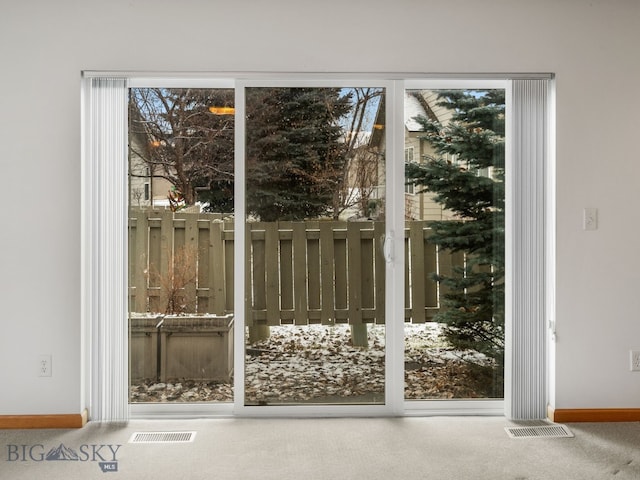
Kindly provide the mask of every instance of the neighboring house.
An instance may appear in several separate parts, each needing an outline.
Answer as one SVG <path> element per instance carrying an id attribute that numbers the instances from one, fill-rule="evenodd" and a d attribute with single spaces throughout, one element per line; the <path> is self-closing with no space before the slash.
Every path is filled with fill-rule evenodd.
<path id="1" fill-rule="evenodd" d="M 450 121 L 452 114 L 450 110 L 437 105 L 437 93 L 430 90 L 406 90 L 405 95 L 405 134 L 404 157 L 405 163 L 423 163 L 428 157 L 436 155 L 434 149 L 426 140 L 422 139 L 423 129 L 415 117 L 423 117 L 446 124 Z M 413 185 L 405 185 L 405 219 L 410 220 L 444 220 L 453 218 L 453 214 L 447 211 L 433 199 L 433 194 L 427 192 L 419 193 L 420 188 Z"/>
<path id="2" fill-rule="evenodd" d="M 421 163 L 430 156 L 436 155 L 433 148 L 426 140 L 422 139 L 423 133 L 422 127 L 414 118 L 421 116 L 446 124 L 452 116 L 449 110 L 437 105 L 437 93 L 430 90 L 407 90 L 405 94 L 405 130 L 404 163 L 414 162 Z M 453 218 L 453 214 L 447 211 L 433 199 L 433 194 L 426 192 L 420 193 L 418 188 L 412 185 L 405 185 L 405 220 L 441 220 Z M 384 109 L 379 109 L 375 124 L 370 137 L 369 150 L 385 153 L 384 116 Z M 377 179 L 378 185 L 384 185 L 385 169 L 383 164 L 378 164 L 378 172 Z M 376 198 L 377 190 L 372 197 Z M 379 193 L 377 198 L 384 197 Z M 379 189 L 381 193 L 384 189 Z"/>
<path id="3" fill-rule="evenodd" d="M 152 143 L 147 135 L 139 133 L 130 132 L 129 139 L 129 205 L 133 207 L 169 207 L 169 194 L 172 189 L 172 184 L 166 179 L 155 174 L 154 170 L 159 167 L 150 164 L 144 159 L 149 156 L 149 149 L 153 148 Z"/>

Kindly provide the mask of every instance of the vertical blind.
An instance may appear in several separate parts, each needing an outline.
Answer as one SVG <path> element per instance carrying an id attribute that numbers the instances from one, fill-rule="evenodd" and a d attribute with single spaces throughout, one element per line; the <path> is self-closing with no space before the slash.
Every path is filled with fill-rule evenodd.
<path id="1" fill-rule="evenodd" d="M 549 226 L 545 210 L 547 206 L 546 173 L 548 158 L 548 88 L 549 80 L 545 79 L 513 80 L 512 101 L 512 174 L 508 177 L 512 183 L 512 204 L 510 217 L 512 258 L 511 279 L 508 286 L 511 293 L 507 301 L 511 306 L 511 328 L 507 333 L 511 346 L 505 374 L 505 413 L 508 418 L 524 420 L 545 418 L 547 398 L 546 383 L 545 287 L 547 279 L 545 242 Z"/>
<path id="2" fill-rule="evenodd" d="M 102 422 L 123 422 L 129 419 L 128 392 L 127 270 L 127 95 L 126 80 L 121 78 L 91 78 L 88 99 L 88 146 L 87 174 L 84 181 L 88 183 L 89 193 L 85 199 L 87 212 L 85 216 L 90 244 L 85 246 L 91 252 L 86 256 L 90 272 L 86 280 L 91 282 L 88 301 L 90 348 L 89 356 L 91 377 L 89 412 L 92 420 Z"/>

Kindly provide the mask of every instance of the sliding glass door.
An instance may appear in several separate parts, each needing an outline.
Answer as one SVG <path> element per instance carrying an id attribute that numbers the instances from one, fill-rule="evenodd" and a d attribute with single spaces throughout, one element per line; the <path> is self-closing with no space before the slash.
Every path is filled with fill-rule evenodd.
<path id="1" fill-rule="evenodd" d="M 129 274 L 129 399 L 132 404 L 160 404 L 233 403 L 233 234 L 234 142 L 234 89 L 227 86 L 201 88 L 161 85 L 129 88 L 128 176 Z"/>
<path id="2" fill-rule="evenodd" d="M 404 142 L 406 179 L 405 202 L 405 258 L 406 262 L 405 347 L 405 399 L 413 401 L 448 399 L 502 399 L 504 395 L 505 309 L 505 148 L 506 88 L 503 82 L 470 83 L 465 86 L 444 85 L 438 89 L 428 83 L 404 90 L 405 138 Z"/>
<path id="3" fill-rule="evenodd" d="M 252 407 L 334 406 L 379 406 L 379 412 L 398 411 L 402 403 L 448 399 L 503 398 L 504 332 L 504 194 L 505 88 L 460 88 L 402 88 L 403 82 L 299 81 L 246 81 L 213 88 L 155 86 L 129 88 L 129 168 L 130 402 L 136 404 L 233 403 L 243 412 L 257 411 Z"/>
<path id="4" fill-rule="evenodd" d="M 136 412 L 219 411 L 241 415 L 384 415 L 418 411 L 503 412 L 502 398 L 522 398 L 511 386 L 522 377 L 515 374 L 542 363 L 540 348 L 509 350 L 512 340 L 525 344 L 529 334 L 514 327 L 513 312 L 530 290 L 515 290 L 513 264 L 529 247 L 511 228 L 526 215 L 525 205 L 541 209 L 534 201 L 545 190 L 540 175 L 546 154 L 535 156 L 536 190 L 513 186 L 514 178 L 523 185 L 533 176 L 519 174 L 510 150 L 527 151 L 526 134 L 512 149 L 509 135 L 524 120 L 511 118 L 512 81 L 341 80 L 300 76 L 289 80 L 136 79 L 128 84 L 128 299 L 129 401 Z M 544 124 L 546 94 L 527 98 L 523 80 L 522 114 Z M 540 316 L 517 312 L 526 326 L 540 330 Z M 524 270 L 515 280 L 529 282 Z M 542 375 L 526 381 L 539 386 Z M 511 197 L 520 202 L 509 211 Z M 522 354 L 522 367 L 512 361 Z M 541 306 L 540 296 L 530 301 Z"/>
<path id="5" fill-rule="evenodd" d="M 275 83 L 269 86 L 247 86 L 244 91 L 245 238 L 245 332 L 244 404 L 248 406 L 306 404 L 385 404 L 385 265 L 383 250 L 386 228 L 385 88 L 381 86 L 357 86 L 347 83 L 328 86 Z"/>

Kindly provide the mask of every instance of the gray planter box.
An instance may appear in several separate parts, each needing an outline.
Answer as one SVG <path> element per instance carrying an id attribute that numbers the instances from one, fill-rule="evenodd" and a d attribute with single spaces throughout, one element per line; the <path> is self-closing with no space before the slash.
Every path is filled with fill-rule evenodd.
<path id="1" fill-rule="evenodd" d="M 162 382 L 173 379 L 185 379 L 229 382 L 233 373 L 233 314 L 223 316 L 211 315 L 154 315 L 150 316 L 134 315 L 130 318 L 130 348 L 131 380 L 155 378 Z"/>
<path id="2" fill-rule="evenodd" d="M 163 319 L 165 315 L 139 314 L 131 314 L 129 321 L 130 332 L 129 341 L 130 363 L 130 376 L 132 381 L 138 381 L 144 379 L 153 379 L 158 377 L 158 350 L 159 332 L 158 325 Z"/>

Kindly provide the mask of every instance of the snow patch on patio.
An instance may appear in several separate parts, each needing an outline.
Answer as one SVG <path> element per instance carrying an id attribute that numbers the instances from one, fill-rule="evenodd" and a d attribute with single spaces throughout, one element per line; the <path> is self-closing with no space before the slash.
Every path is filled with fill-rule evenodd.
<path id="1" fill-rule="evenodd" d="M 245 368 L 245 399 L 247 404 L 272 404 L 304 402 L 335 403 L 380 403 L 384 401 L 385 348 L 385 326 L 368 326 L 369 348 L 351 346 L 349 325 L 324 326 L 320 325 L 298 326 L 272 326 L 270 339 L 248 345 Z M 442 327 L 436 323 L 405 324 L 405 399 L 420 399 L 476 398 L 485 396 L 481 386 L 491 381 L 483 367 L 491 366 L 492 360 L 477 352 L 453 350 L 442 334 Z M 217 382 L 198 382 L 186 379 L 177 379 L 171 382 L 161 383 L 149 380 L 131 386 L 131 402 L 233 402 L 233 384 Z"/>

